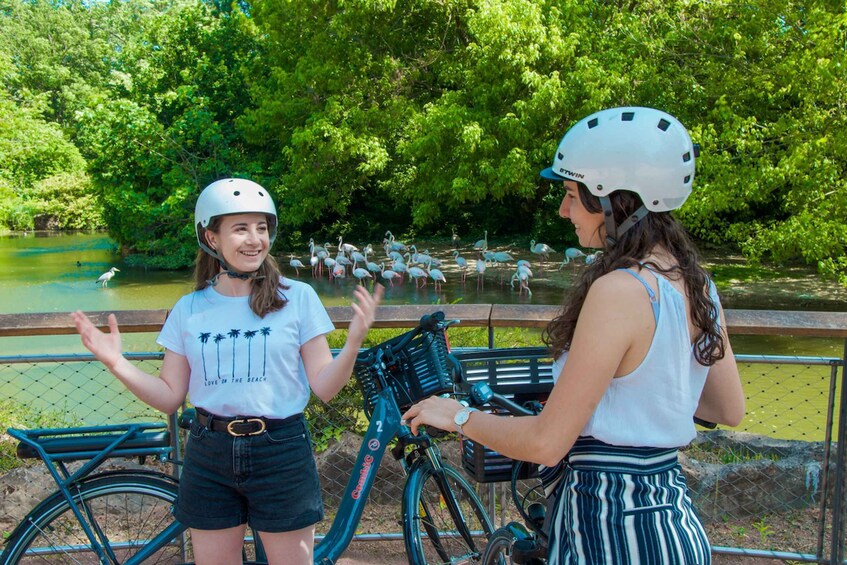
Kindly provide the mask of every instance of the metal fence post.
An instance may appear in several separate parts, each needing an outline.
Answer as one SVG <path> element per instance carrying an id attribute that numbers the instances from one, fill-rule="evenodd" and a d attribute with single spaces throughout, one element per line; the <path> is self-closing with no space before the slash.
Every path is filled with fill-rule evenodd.
<path id="1" fill-rule="evenodd" d="M 845 482 L 847 478 L 847 382 L 845 382 L 845 374 L 847 367 L 847 340 L 845 340 L 844 351 L 842 358 L 841 375 L 841 391 L 839 403 L 838 444 L 836 462 L 836 472 L 832 511 L 832 523 L 830 564 L 841 564 L 844 557 L 845 533 L 845 513 L 847 513 L 847 504 L 845 504 Z"/>

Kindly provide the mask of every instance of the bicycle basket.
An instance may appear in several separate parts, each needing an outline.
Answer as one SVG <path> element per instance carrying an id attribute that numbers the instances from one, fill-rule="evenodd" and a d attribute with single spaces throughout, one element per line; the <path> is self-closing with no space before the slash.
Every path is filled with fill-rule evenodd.
<path id="1" fill-rule="evenodd" d="M 462 367 L 462 373 L 467 383 L 487 382 L 496 393 L 503 395 L 519 404 L 530 400 L 545 401 L 552 389 L 552 361 L 548 349 L 540 347 L 509 348 L 478 351 L 460 352 L 455 355 Z M 467 438 L 462 445 L 462 464 L 466 472 L 478 482 L 483 483 L 510 481 L 516 461 Z M 526 464 L 521 467 L 519 479 L 534 478 L 538 466 Z M 482 410 L 490 411 L 491 407 L 486 407 Z"/>
<path id="2" fill-rule="evenodd" d="M 412 330 L 360 353 L 354 366 L 354 372 L 362 391 L 366 412 L 370 417 L 376 404 L 379 393 L 383 390 L 383 381 L 390 389 L 402 412 L 418 401 L 433 395 L 442 394 L 453 390 L 452 365 L 449 359 L 449 349 L 444 329 L 439 327 L 432 331 L 422 331 L 410 340 L 408 344 L 398 351 L 392 350 L 409 335 L 417 330 Z"/>

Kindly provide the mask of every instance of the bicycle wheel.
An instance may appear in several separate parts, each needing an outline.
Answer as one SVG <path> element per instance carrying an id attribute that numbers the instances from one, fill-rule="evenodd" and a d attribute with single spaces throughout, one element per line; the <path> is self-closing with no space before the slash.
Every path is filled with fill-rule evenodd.
<path id="1" fill-rule="evenodd" d="M 512 565 L 511 552 L 513 542 L 517 539 L 513 532 L 509 526 L 503 526 L 495 531 L 490 537 L 484 553 L 482 559 L 481 565 Z"/>
<path id="2" fill-rule="evenodd" d="M 138 552 L 152 538 L 174 522 L 171 510 L 177 496 L 177 484 L 172 478 L 158 473 L 117 471 L 105 473 L 83 480 L 74 491 L 78 506 L 100 537 L 106 539 L 117 563 L 123 563 Z M 41 563 L 99 563 L 99 559 L 67 500 L 59 493 L 55 493 L 36 507 L 10 536 L 0 562 L 4 565 Z M 147 559 L 144 563 L 182 563 L 191 560 L 190 543 L 178 543 L 187 540 L 187 532 L 162 547 Z"/>
<path id="3" fill-rule="evenodd" d="M 403 507 L 405 544 L 410 563 L 418 565 L 479 563 L 486 540 L 493 530 L 491 522 L 481 502 L 468 482 L 452 467 L 443 464 L 443 473 L 436 472 L 428 461 L 419 465 L 411 471 L 404 491 Z"/>

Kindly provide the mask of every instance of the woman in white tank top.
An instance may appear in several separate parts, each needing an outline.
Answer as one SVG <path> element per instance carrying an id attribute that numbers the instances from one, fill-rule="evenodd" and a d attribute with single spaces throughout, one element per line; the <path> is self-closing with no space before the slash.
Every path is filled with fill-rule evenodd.
<path id="1" fill-rule="evenodd" d="M 417 404 L 404 415 L 414 431 L 423 423 L 453 432 L 461 422 L 462 434 L 507 456 L 561 468 L 552 520 L 549 564 L 711 563 L 707 537 L 693 508 L 677 460 L 677 451 L 695 436 L 693 417 L 730 426 L 738 426 L 744 414 L 744 396 L 716 293 L 686 233 L 669 212 L 683 205 L 691 191 L 697 150 L 681 122 L 664 112 L 650 108 L 628 107 L 599 111 L 577 122 L 562 138 L 551 166 L 540 173 L 544 178 L 564 183 L 566 193 L 558 213 L 573 224 L 581 246 L 603 250 L 576 281 L 560 314 L 548 326 L 544 338 L 556 358 L 557 381 L 543 412 L 536 417 L 506 418 L 466 410 L 453 399 L 432 398 Z"/>

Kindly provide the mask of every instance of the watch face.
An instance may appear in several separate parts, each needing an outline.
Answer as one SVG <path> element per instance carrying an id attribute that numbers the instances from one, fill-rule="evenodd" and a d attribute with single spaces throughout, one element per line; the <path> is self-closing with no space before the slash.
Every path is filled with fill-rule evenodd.
<path id="1" fill-rule="evenodd" d="M 466 423 L 469 417 L 470 413 L 468 409 L 464 408 L 459 411 L 454 418 L 454 422 L 458 425 L 462 425 Z"/>

